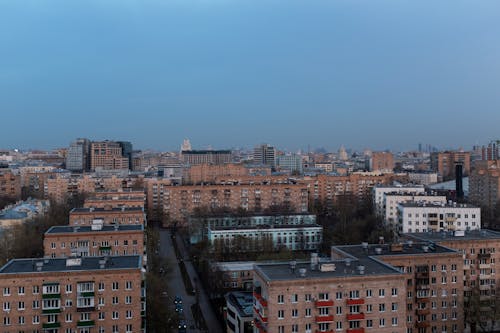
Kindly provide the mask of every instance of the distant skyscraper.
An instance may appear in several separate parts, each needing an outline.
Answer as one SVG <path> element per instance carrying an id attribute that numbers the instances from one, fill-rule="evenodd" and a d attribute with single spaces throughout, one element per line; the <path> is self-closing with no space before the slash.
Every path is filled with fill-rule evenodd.
<path id="1" fill-rule="evenodd" d="M 342 145 L 339 150 L 339 159 L 343 161 L 347 161 L 348 159 L 348 155 L 343 145 Z"/>
<path id="2" fill-rule="evenodd" d="M 273 166 L 274 167 L 276 163 L 276 152 L 274 147 L 267 144 L 261 144 L 263 145 L 256 146 L 254 149 L 253 159 L 255 164 L 260 164 Z"/>
<path id="3" fill-rule="evenodd" d="M 182 144 L 181 147 L 181 151 L 191 151 L 192 149 L 191 144 L 189 139 L 184 139 Z"/>
<path id="4" fill-rule="evenodd" d="M 90 169 L 90 140 L 83 138 L 79 138 L 71 143 L 67 153 L 66 160 L 66 169 L 73 171 L 80 172 L 86 171 Z"/>
<path id="5" fill-rule="evenodd" d="M 277 164 L 281 170 L 290 170 L 291 172 L 295 172 L 302 173 L 303 170 L 302 165 L 302 158 L 300 155 L 296 154 L 290 154 L 288 155 L 283 155 L 279 156 L 276 158 Z"/>
<path id="6" fill-rule="evenodd" d="M 119 144 L 122 149 L 122 156 L 128 159 L 129 162 L 128 169 L 132 169 L 132 155 L 133 147 L 131 142 L 125 141 L 118 141 L 117 143 Z"/>

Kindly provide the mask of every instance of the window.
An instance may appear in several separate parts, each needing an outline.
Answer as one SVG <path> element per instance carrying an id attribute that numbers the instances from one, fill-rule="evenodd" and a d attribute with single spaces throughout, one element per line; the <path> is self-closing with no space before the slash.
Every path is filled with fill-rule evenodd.
<path id="1" fill-rule="evenodd" d="M 373 311 L 372 308 L 372 304 L 367 304 L 366 307 L 366 311 L 367 313 L 371 313 Z"/>
<path id="2" fill-rule="evenodd" d="M 297 318 L 298 316 L 298 310 L 296 309 L 292 309 L 291 313 L 293 318 Z"/>
<path id="3" fill-rule="evenodd" d="M 311 317 L 311 308 L 306 308 L 305 311 L 305 317 Z"/>
<path id="4" fill-rule="evenodd" d="M 4 325 L 8 325 L 12 324 L 10 322 L 10 317 L 4 317 L 3 320 Z"/>
<path id="5" fill-rule="evenodd" d="M 284 310 L 278 310 L 278 319 L 284 319 Z"/>
<path id="6" fill-rule="evenodd" d="M 71 284 L 67 284 L 66 287 L 66 293 L 72 293 L 72 286 Z"/>
<path id="7" fill-rule="evenodd" d="M 383 303 L 379 304 L 379 312 L 385 312 L 385 305 L 386 304 Z"/>
<path id="8" fill-rule="evenodd" d="M 71 307 L 72 305 L 72 300 L 70 299 L 66 299 L 65 304 L 66 307 Z"/>
<path id="9" fill-rule="evenodd" d="M 112 282 L 112 290 L 115 291 L 119 289 L 119 283 L 117 282 Z"/>
<path id="10" fill-rule="evenodd" d="M 371 289 L 367 289 L 366 292 L 366 297 L 372 297 L 372 290 Z"/>
<path id="11" fill-rule="evenodd" d="M 65 317 L 65 321 L 68 322 L 72 322 L 72 314 L 70 313 L 66 313 Z"/>
<path id="12" fill-rule="evenodd" d="M 57 243 L 53 242 L 51 244 L 51 249 L 56 249 L 56 244 Z"/>
<path id="13" fill-rule="evenodd" d="M 35 294 L 39 294 L 39 290 L 40 290 L 39 286 L 33 286 L 32 289 L 32 293 Z"/>
<path id="14" fill-rule="evenodd" d="M 353 299 L 359 298 L 359 290 L 353 290 L 349 292 L 349 296 L 352 300 Z"/>
<path id="15" fill-rule="evenodd" d="M 385 327 L 385 318 L 380 318 L 379 321 L 379 327 Z"/>
<path id="16" fill-rule="evenodd" d="M 329 293 L 319 293 L 318 297 L 320 301 L 321 300 L 328 300 L 329 298 Z"/>
<path id="17" fill-rule="evenodd" d="M 35 324 L 39 324 L 40 322 L 40 317 L 38 315 L 34 315 L 32 319 L 32 323 Z"/>
<path id="18" fill-rule="evenodd" d="M 3 305 L 3 310 L 5 311 L 9 311 L 10 309 L 10 302 L 4 302 Z"/>
<path id="19" fill-rule="evenodd" d="M 40 308 L 40 301 L 38 300 L 34 300 L 32 303 L 32 307 L 33 309 L 37 309 Z"/>
<path id="20" fill-rule="evenodd" d="M 336 329 L 338 330 L 342 330 L 342 323 L 341 321 L 337 321 L 336 324 Z"/>
<path id="21" fill-rule="evenodd" d="M 391 321 L 392 322 L 392 326 L 397 326 L 398 324 L 398 319 L 397 317 L 393 317 Z"/>
<path id="22" fill-rule="evenodd" d="M 126 284 L 125 289 L 127 290 L 131 290 L 132 288 L 132 281 L 127 281 Z"/>
<path id="23" fill-rule="evenodd" d="M 127 310 L 126 313 L 126 319 L 131 319 L 132 317 L 132 312 L 131 310 Z"/>
<path id="24" fill-rule="evenodd" d="M 133 332 L 132 328 L 132 324 L 127 324 L 126 327 L 126 333 L 131 333 Z"/>
<path id="25" fill-rule="evenodd" d="M 311 294 L 305 294 L 305 300 L 306 302 L 310 302 L 312 298 Z"/>
<path id="26" fill-rule="evenodd" d="M 338 300 L 342 299 L 342 292 L 336 292 L 336 299 Z"/>
<path id="27" fill-rule="evenodd" d="M 104 284 L 103 282 L 99 282 L 98 286 L 98 290 L 100 291 L 104 291 L 105 287 L 104 288 Z"/>
<path id="28" fill-rule="evenodd" d="M 118 325 L 113 325 L 112 328 L 112 333 L 118 333 L 119 332 Z"/>
<path id="29" fill-rule="evenodd" d="M 19 316 L 18 319 L 18 324 L 23 325 L 25 324 L 25 320 L 24 316 Z"/>
<path id="30" fill-rule="evenodd" d="M 113 298 L 112 296 L 112 304 L 114 305 L 118 304 L 118 297 L 114 296 Z"/>
<path id="31" fill-rule="evenodd" d="M 278 295 L 278 301 L 277 299 L 278 304 L 283 304 L 284 302 L 284 295 Z"/>
<path id="32" fill-rule="evenodd" d="M 278 326 L 278 333 L 285 333 L 285 329 L 284 326 Z"/>
<path id="33" fill-rule="evenodd" d="M 342 313 L 342 307 L 341 306 L 337 306 L 336 309 L 336 313 L 337 315 L 341 315 Z"/>
<path id="34" fill-rule="evenodd" d="M 385 295 L 385 289 L 379 289 L 379 297 L 384 297 Z"/>
<path id="35" fill-rule="evenodd" d="M 391 290 L 391 294 L 392 296 L 396 296 L 398 295 L 398 291 L 397 288 L 392 288 Z"/>
<path id="36" fill-rule="evenodd" d="M 98 316 L 98 320 L 104 320 L 105 318 L 105 313 L 103 312 L 99 312 Z"/>
<path id="37" fill-rule="evenodd" d="M 298 301 L 298 294 L 293 294 L 291 298 L 291 302 L 293 303 L 297 303 Z"/>
<path id="38" fill-rule="evenodd" d="M 19 303 L 18 301 L 18 310 L 25 310 L 25 303 L 24 301 L 20 301 Z"/>
<path id="39" fill-rule="evenodd" d="M 298 326 L 297 324 L 293 324 L 292 327 L 292 333 L 298 333 Z"/>
<path id="40" fill-rule="evenodd" d="M 118 311 L 113 311 L 112 314 L 112 319 L 115 320 L 119 319 L 119 315 Z"/>
<path id="41" fill-rule="evenodd" d="M 126 296 L 125 299 L 125 304 L 131 304 L 132 302 L 132 297 L 130 296 Z"/>
<path id="42" fill-rule="evenodd" d="M 25 294 L 25 290 L 24 286 L 19 286 L 18 289 L 18 295 L 23 295 Z"/>
<path id="43" fill-rule="evenodd" d="M 8 287 L 4 287 L 3 290 L 3 296 L 10 296 L 10 288 Z"/>
<path id="44" fill-rule="evenodd" d="M 397 311 L 398 309 L 398 304 L 396 303 L 392 303 L 391 306 L 391 310 L 393 311 Z"/>

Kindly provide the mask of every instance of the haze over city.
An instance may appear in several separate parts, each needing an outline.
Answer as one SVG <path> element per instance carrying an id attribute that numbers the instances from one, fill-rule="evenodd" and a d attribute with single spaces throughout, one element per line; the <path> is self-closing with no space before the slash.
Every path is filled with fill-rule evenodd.
<path id="1" fill-rule="evenodd" d="M 498 88 L 500 84 L 500 3 L 496 1 L 283 1 L 50 1 L 0 1 L 0 108 L 2 115 L 1 148 L 51 148 L 65 146 L 76 137 L 126 139 L 134 142 L 135 147 L 164 150 L 177 149 L 183 138 L 189 137 L 196 148 L 250 146 L 269 141 L 281 148 L 292 150 L 320 147 L 335 150 L 343 144 L 347 147 L 398 150 L 415 149 L 419 142 L 431 143 L 439 147 L 469 147 L 497 136 L 500 117 Z"/>

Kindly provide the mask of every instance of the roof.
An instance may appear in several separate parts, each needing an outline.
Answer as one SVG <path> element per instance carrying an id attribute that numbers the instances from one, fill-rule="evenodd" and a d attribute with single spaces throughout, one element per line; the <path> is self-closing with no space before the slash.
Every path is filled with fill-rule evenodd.
<path id="1" fill-rule="evenodd" d="M 253 292 L 248 292 L 234 291 L 236 292 L 231 292 L 225 295 L 226 302 L 230 304 L 238 311 L 239 317 L 253 317 Z"/>
<path id="2" fill-rule="evenodd" d="M 92 230 L 92 226 L 53 226 L 44 234 L 53 234 L 76 233 L 86 233 L 93 232 L 97 233 L 104 232 L 116 232 L 139 231 L 143 231 L 145 227 L 141 224 L 133 225 L 128 225 L 118 224 L 116 225 L 102 225 L 102 229 L 98 230 Z"/>
<path id="3" fill-rule="evenodd" d="M 405 207 L 411 207 L 418 208 L 422 207 L 439 208 L 478 208 L 479 210 L 479 207 L 474 205 L 463 203 L 441 203 L 427 202 L 412 201 L 408 202 L 404 202 L 399 204 L 400 206 Z"/>
<path id="4" fill-rule="evenodd" d="M 144 211 L 142 207 L 127 207 L 123 207 L 103 208 L 104 207 L 99 208 L 93 207 L 81 207 L 72 209 L 70 213 L 81 213 L 100 212 L 98 213 L 107 212 L 142 212 Z"/>
<path id="5" fill-rule="evenodd" d="M 449 253 L 457 253 L 457 251 L 446 247 L 434 244 L 430 244 L 427 242 L 416 243 L 394 244 L 370 244 L 365 247 L 362 245 L 351 245 L 335 246 L 334 248 L 352 256 L 356 258 L 384 256 L 423 255 L 428 256 L 426 255 Z M 377 248 L 381 249 L 381 253 L 377 253 Z"/>
<path id="6" fill-rule="evenodd" d="M 0 213 L 0 220 L 6 220 L 23 219 L 27 218 L 28 214 L 26 212 L 13 210 L 11 209 L 12 210 L 8 210 L 1 212 Z"/>
<path id="7" fill-rule="evenodd" d="M 223 226 L 219 227 L 215 226 L 208 227 L 209 232 L 214 231 L 223 231 L 227 230 L 232 231 L 240 231 L 247 230 L 253 232 L 263 230 L 277 230 L 300 229 L 323 229 L 322 225 L 316 224 L 292 224 L 288 225 L 266 225 L 244 226 Z"/>
<path id="8" fill-rule="evenodd" d="M 92 257 L 70 258 L 39 258 L 17 259 L 10 260 L 7 264 L 0 268 L 0 274 L 11 274 L 28 273 L 39 274 L 45 272 L 69 272 L 78 271 L 101 270 L 134 269 L 141 269 L 142 265 L 142 259 L 140 255 L 131 255 L 129 256 Z M 80 260 L 80 265 L 67 265 L 67 262 L 71 262 L 71 260 L 77 261 Z M 100 263 L 105 261 L 104 268 L 100 268 Z M 37 271 L 37 265 L 41 265 L 41 270 Z"/>
<path id="9" fill-rule="evenodd" d="M 462 236 L 457 236 L 452 232 L 438 232 L 416 233 L 406 233 L 405 236 L 419 240 L 431 242 L 452 241 L 482 240 L 500 240 L 500 232 L 495 231 L 486 229 L 476 230 L 464 231 Z"/>

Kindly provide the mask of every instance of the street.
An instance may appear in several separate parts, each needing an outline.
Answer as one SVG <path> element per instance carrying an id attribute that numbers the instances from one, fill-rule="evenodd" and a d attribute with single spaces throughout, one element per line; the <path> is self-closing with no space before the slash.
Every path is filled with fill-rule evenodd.
<path id="1" fill-rule="evenodd" d="M 170 231 L 166 229 L 159 229 L 160 249 L 160 255 L 166 258 L 171 265 L 171 271 L 167 273 L 168 282 L 167 280 L 168 295 L 166 298 L 167 305 L 173 309 L 175 296 L 182 297 L 185 320 L 188 327 L 187 332 L 203 332 L 195 328 L 195 322 L 191 310 L 191 306 L 196 303 L 196 297 L 188 295 L 186 292 L 182 276 L 175 253 L 173 245 Z M 201 284 L 187 252 L 181 239 L 177 237 L 177 245 L 191 280 L 193 286 L 197 287 L 200 307 L 207 326 L 210 333 L 221 333 L 225 331 L 220 325 L 214 313 L 205 291 Z"/>

